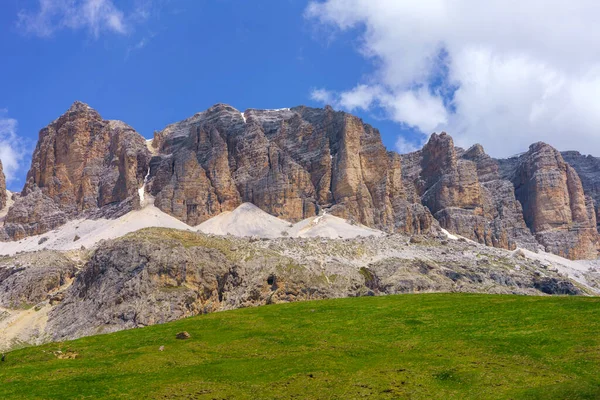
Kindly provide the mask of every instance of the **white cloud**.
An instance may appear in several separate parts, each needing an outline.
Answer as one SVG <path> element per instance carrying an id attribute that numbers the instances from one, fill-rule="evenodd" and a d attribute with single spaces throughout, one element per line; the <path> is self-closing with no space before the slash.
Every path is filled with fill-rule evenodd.
<path id="1" fill-rule="evenodd" d="M 8 182 L 15 180 L 17 174 L 24 155 L 24 150 L 21 141 L 17 135 L 17 120 L 7 117 L 7 111 L 0 109 L 0 159 L 3 165 L 3 169 Z"/>
<path id="2" fill-rule="evenodd" d="M 321 88 L 322 93 L 328 93 L 334 105 L 348 110 L 382 108 L 390 119 L 419 129 L 425 137 L 433 130 L 447 130 L 459 145 L 468 146 L 479 141 L 491 155 L 506 156 L 525 150 L 532 142 L 543 140 L 563 150 L 570 149 L 600 155 L 600 136 L 596 132 L 600 124 L 600 54 L 596 50 L 600 37 L 600 25 L 596 22 L 600 11 L 600 3 L 595 0 L 487 0 L 327 0 L 311 3 L 306 10 L 307 17 L 323 25 L 342 30 L 355 29 L 360 35 L 359 52 L 373 62 L 373 70 L 367 82 L 357 82 L 344 92 L 334 93 Z"/>
<path id="3" fill-rule="evenodd" d="M 322 89 L 316 89 L 311 92 L 311 99 L 319 102 L 350 111 L 361 110 L 368 110 L 375 106 L 381 107 L 386 111 L 389 118 L 393 120 L 411 127 L 415 127 L 423 131 L 431 131 L 447 122 L 447 113 L 440 98 L 432 95 L 424 88 L 399 92 L 392 92 L 382 87 L 360 84 L 352 89 L 340 93 Z"/>
<path id="4" fill-rule="evenodd" d="M 70 29 L 75 30 L 86 29 L 96 38 L 103 32 L 110 32 L 120 34 L 125 34 L 131 29 L 122 10 L 116 7 L 112 0 L 39 0 L 39 9 L 34 12 L 22 10 L 18 16 L 18 25 L 28 33 L 44 37 L 51 36 L 54 32 L 64 29 Z"/>
<path id="5" fill-rule="evenodd" d="M 399 135 L 395 143 L 395 149 L 398 153 L 403 154 L 410 153 L 421 149 L 424 143 L 418 143 L 407 141 L 404 137 L 400 136 Z"/>
<path id="6" fill-rule="evenodd" d="M 310 95 L 311 99 L 325 104 L 331 105 L 335 103 L 336 102 L 334 93 L 330 91 L 323 89 L 313 89 Z"/>

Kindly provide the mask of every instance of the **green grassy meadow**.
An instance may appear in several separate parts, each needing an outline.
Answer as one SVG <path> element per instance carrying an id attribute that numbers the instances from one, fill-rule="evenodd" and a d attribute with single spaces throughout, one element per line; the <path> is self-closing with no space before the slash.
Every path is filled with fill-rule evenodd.
<path id="1" fill-rule="evenodd" d="M 18 350 L 7 354 L 5 362 L 0 362 L 0 399 L 96 399 L 109 398 L 132 399 L 365 399 L 600 399 L 600 298 L 503 296 L 460 294 L 424 294 L 342 299 L 266 306 L 205 315 L 156 326 Z M 174 337 L 181 331 L 190 332 L 191 339 L 179 340 Z"/>

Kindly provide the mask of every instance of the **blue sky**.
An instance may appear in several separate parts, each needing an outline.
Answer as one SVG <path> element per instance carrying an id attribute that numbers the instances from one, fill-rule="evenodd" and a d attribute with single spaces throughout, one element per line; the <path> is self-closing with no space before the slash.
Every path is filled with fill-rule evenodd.
<path id="1" fill-rule="evenodd" d="M 189 0 L 150 3 L 142 21 L 131 23 L 125 34 L 108 30 L 96 33 L 88 27 L 72 28 L 58 28 L 46 36 L 30 31 L 18 20 L 24 11 L 33 14 L 40 10 L 38 1 L 5 0 L 0 4 L 0 52 L 5 62 L 0 63 L 0 109 L 6 109 L 3 116 L 17 121 L 17 134 L 27 148 L 26 157 L 30 156 L 40 129 L 63 113 L 74 100 L 81 100 L 98 110 L 104 118 L 124 120 L 147 138 L 168 124 L 188 117 L 219 102 L 227 103 L 241 110 L 248 108 L 280 108 L 304 104 L 316 106 L 323 105 L 311 99 L 311 91 L 317 87 L 342 89 L 368 73 L 370 61 L 366 60 L 356 51 L 357 39 L 353 33 L 338 35 L 334 41 L 314 27 L 303 15 L 308 2 L 299 0 L 268 0 L 259 2 L 236 0 L 203 1 Z M 381 128 L 386 146 L 393 148 L 400 126 L 389 121 L 378 121 L 375 112 L 358 112 L 370 122 Z M 30 159 L 23 159 L 20 168 L 12 174 L 9 189 L 21 190 Z M 132 14 L 140 2 L 119 2 L 124 15 Z"/>
<path id="2" fill-rule="evenodd" d="M 179 121 L 222 101 L 242 110 L 249 108 L 280 108 L 300 105 L 331 106 L 356 114 L 379 129 L 387 148 L 405 152 L 419 148 L 432 132 L 447 131 L 462 148 L 480 142 L 491 156 L 502 157 L 525 151 L 532 142 L 544 141 L 558 148 L 600 156 L 600 52 L 594 50 L 600 41 L 600 3 L 596 0 L 530 0 L 526 2 L 497 0 L 200 0 L 2 0 L 0 6 L 0 154 L 11 190 L 21 190 L 39 130 L 63 113 L 75 99 L 88 103 L 106 118 L 123 120 L 147 138 L 171 122 Z"/>

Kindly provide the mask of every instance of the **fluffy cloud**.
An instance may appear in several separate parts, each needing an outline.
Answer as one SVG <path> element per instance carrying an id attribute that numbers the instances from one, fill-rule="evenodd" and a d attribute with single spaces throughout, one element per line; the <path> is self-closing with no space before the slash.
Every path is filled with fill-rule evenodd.
<path id="1" fill-rule="evenodd" d="M 490 0 L 484 2 L 473 0 L 327 0 L 311 3 L 306 10 L 307 17 L 334 30 L 354 30 L 360 34 L 359 52 L 373 62 L 373 71 L 367 82 L 358 82 L 346 91 L 337 94 L 321 88 L 313 92 L 312 98 L 347 110 L 381 108 L 391 120 L 419 129 L 425 137 L 433 131 L 445 130 L 452 134 L 459 145 L 467 146 L 479 141 L 494 156 L 506 156 L 526 150 L 530 143 L 543 140 L 561 149 L 573 149 L 600 155 L 600 136 L 595 132 L 600 126 L 600 54 L 595 50 L 600 39 L 600 29 L 596 16 L 600 14 L 600 2 L 587 0 L 572 1 L 564 0 Z"/>
<path id="2" fill-rule="evenodd" d="M 17 135 L 17 120 L 7 117 L 7 110 L 0 110 L 0 160 L 2 161 L 4 172 L 9 183 L 14 180 L 19 169 L 24 154 L 24 150 L 20 140 Z"/>
<path id="3" fill-rule="evenodd" d="M 101 32 L 111 32 L 119 34 L 126 34 L 130 28 L 123 12 L 115 6 L 112 0 L 39 0 L 39 9 L 34 12 L 22 10 L 19 14 L 18 25 L 29 33 L 44 37 L 52 35 L 56 31 L 63 29 L 70 29 L 74 30 L 87 29 L 94 37 L 98 37 Z M 135 16 L 139 16 L 136 11 Z"/>

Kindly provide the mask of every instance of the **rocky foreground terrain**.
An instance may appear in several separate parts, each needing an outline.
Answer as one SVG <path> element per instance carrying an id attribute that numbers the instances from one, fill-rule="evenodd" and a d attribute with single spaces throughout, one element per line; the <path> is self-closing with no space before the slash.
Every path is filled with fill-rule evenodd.
<path id="1" fill-rule="evenodd" d="M 431 292 L 473 292 L 492 293 L 582 295 L 600 293 L 600 274 L 594 269 L 547 254 L 538 254 L 520 249 L 512 252 L 445 235 L 410 236 L 399 234 L 377 237 L 349 239 L 299 238 L 261 239 L 210 235 L 173 229 L 151 228 L 132 233 L 117 239 L 101 242 L 95 250 L 61 252 L 47 251 L 24 253 L 0 259 L 0 345 L 3 349 L 48 341 L 56 341 L 161 323 L 203 313 L 275 303 L 340 297 Z"/>

